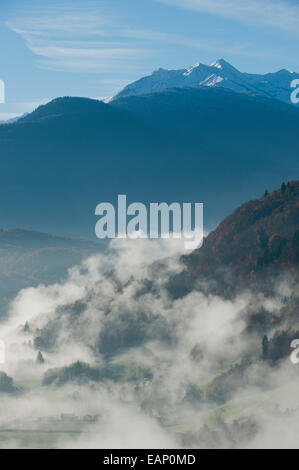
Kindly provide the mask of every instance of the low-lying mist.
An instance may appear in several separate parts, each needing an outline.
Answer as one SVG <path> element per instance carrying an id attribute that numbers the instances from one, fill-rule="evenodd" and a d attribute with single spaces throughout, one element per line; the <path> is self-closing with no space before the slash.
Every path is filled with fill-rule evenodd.
<path id="1" fill-rule="evenodd" d="M 199 281 L 196 290 L 181 298 L 174 297 L 168 287 L 169 279 L 187 268 L 179 261 L 184 249 L 181 240 L 135 240 L 112 240 L 109 252 L 88 258 L 79 266 L 72 267 L 63 283 L 22 289 L 11 303 L 8 320 L 1 325 L 1 336 L 6 348 L 6 361 L 0 368 L 7 376 L 0 377 L 0 430 L 3 436 L 1 447 L 80 447 L 99 448 L 242 447 L 296 447 L 297 413 L 299 406 L 297 368 L 287 357 L 275 363 L 262 356 L 262 341 L 266 331 L 262 324 L 253 330 L 248 328 L 248 318 L 264 310 L 279 322 L 268 329 L 273 336 L 283 323 L 282 312 L 287 302 L 297 300 L 298 285 L 289 277 L 277 280 L 276 294 L 269 296 L 257 291 L 244 290 L 230 299 L 210 294 Z M 36 431 L 56 431 L 49 442 Z M 7 385 L 10 376 L 14 381 Z M 31 439 L 24 437 L 25 430 Z"/>

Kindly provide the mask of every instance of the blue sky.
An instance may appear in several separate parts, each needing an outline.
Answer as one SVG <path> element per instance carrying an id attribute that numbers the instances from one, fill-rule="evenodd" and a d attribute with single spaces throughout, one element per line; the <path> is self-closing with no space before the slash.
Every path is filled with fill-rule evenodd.
<path id="1" fill-rule="evenodd" d="M 242 71 L 264 73 L 284 68 L 299 72 L 298 40 L 299 36 L 299 4 L 296 0 L 81 0 L 49 0 L 1 0 L 0 13 L 1 65 L 0 77 L 6 84 L 6 103 L 0 105 L 0 121 L 30 111 L 40 104 L 58 96 L 72 95 L 99 98 L 109 97 L 126 84 L 158 68 L 183 68 L 198 62 L 210 63 L 219 58 L 224 58 Z"/>

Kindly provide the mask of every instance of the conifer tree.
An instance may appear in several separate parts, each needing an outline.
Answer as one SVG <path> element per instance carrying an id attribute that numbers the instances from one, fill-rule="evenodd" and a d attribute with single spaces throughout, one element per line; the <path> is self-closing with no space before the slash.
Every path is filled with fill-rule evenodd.
<path id="1" fill-rule="evenodd" d="M 36 359 L 36 363 L 39 364 L 43 364 L 45 361 L 41 352 L 39 351 Z"/>

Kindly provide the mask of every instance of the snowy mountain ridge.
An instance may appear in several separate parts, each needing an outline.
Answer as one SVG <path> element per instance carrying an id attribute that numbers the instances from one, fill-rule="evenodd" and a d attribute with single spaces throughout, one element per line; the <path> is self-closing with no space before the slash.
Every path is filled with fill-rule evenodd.
<path id="1" fill-rule="evenodd" d="M 265 74 L 253 74 L 241 72 L 223 59 L 220 59 L 209 65 L 198 63 L 185 69 L 173 70 L 168 70 L 161 68 L 155 71 L 150 75 L 144 77 L 128 85 L 121 90 L 113 97 L 109 101 L 130 96 L 148 94 L 161 91 L 168 88 L 179 87 L 192 87 L 197 86 L 222 87 L 230 89 L 234 92 L 261 95 L 267 97 L 276 99 L 291 104 L 292 81 L 299 78 L 299 74 L 285 69 L 279 70 L 278 72 Z"/>

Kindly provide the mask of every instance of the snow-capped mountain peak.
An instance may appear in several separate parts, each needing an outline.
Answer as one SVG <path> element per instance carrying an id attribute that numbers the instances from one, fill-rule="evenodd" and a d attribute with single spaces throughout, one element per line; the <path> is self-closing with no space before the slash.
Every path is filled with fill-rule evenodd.
<path id="1" fill-rule="evenodd" d="M 223 69 L 228 67 L 226 66 L 232 67 L 231 64 L 230 64 L 223 59 L 219 59 L 217 60 L 210 65 L 212 67 L 218 68 L 219 69 Z"/>
<path id="2" fill-rule="evenodd" d="M 168 70 L 161 68 L 157 69 L 150 75 L 144 77 L 128 85 L 113 97 L 112 100 L 132 96 L 154 93 L 165 89 L 177 87 L 192 87 L 196 86 L 219 87 L 224 87 L 230 89 L 235 92 L 259 95 L 280 100 L 287 103 L 291 104 L 290 96 L 292 91 L 291 87 L 291 83 L 294 79 L 299 78 L 299 74 L 282 69 L 277 72 L 263 75 L 258 74 L 242 73 L 228 62 L 221 58 L 209 65 L 199 62 L 184 69 L 174 70 Z"/>

